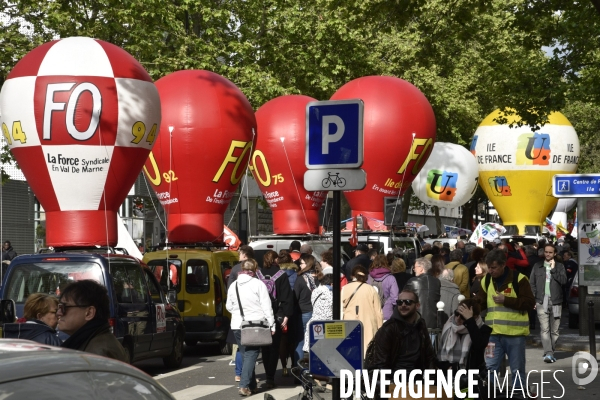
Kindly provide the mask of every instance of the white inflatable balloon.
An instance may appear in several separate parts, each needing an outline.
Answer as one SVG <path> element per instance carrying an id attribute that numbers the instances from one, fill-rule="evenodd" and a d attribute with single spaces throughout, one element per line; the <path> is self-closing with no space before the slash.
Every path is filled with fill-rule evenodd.
<path id="1" fill-rule="evenodd" d="M 577 198 L 560 198 L 557 203 L 555 210 L 552 216 L 551 221 L 558 225 L 560 225 L 565 228 L 567 227 L 567 212 L 571 210 L 572 208 L 576 206 Z"/>
<path id="2" fill-rule="evenodd" d="M 413 190 L 420 200 L 429 205 L 454 208 L 465 204 L 475 192 L 478 181 L 479 170 L 475 156 L 462 146 L 450 143 L 436 142 L 429 158 L 417 176 L 412 183 Z"/>

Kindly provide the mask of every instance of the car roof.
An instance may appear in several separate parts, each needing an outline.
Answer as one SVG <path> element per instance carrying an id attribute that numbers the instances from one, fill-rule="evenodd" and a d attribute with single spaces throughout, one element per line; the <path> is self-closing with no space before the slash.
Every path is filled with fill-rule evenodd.
<path id="1" fill-rule="evenodd" d="M 101 253 L 79 252 L 59 252 L 55 253 L 46 253 L 36 254 L 22 255 L 14 259 L 15 262 L 20 262 L 24 261 L 31 262 L 37 262 L 55 259 L 67 259 L 70 261 L 81 261 L 94 260 L 100 258 L 114 260 L 116 259 L 133 261 L 140 263 L 137 258 L 127 255 L 109 253 L 111 254 Z"/>
<path id="2" fill-rule="evenodd" d="M 0 383 L 8 382 L 42 376 L 73 372 L 90 371 L 108 372 L 129 375 L 157 386 L 159 386 L 150 376 L 134 367 L 119 361 L 89 353 L 41 344 L 33 341 L 20 339 L 0 339 Z"/>

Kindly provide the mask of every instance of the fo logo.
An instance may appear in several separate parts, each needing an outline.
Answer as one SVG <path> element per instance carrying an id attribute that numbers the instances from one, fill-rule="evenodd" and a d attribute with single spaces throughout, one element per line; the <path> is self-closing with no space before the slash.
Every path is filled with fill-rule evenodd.
<path id="1" fill-rule="evenodd" d="M 452 200 L 456 194 L 456 189 L 458 177 L 458 173 L 454 173 L 446 171 L 433 169 L 429 171 L 427 177 L 427 194 L 431 199 L 446 201 L 452 201 Z"/>
<path id="2" fill-rule="evenodd" d="M 518 140 L 516 160 L 516 165 L 549 165 L 550 157 L 550 138 L 549 134 L 541 133 L 527 133 L 519 136 Z"/>
<path id="3" fill-rule="evenodd" d="M 489 178 L 488 181 L 491 191 L 494 196 L 511 196 L 512 194 L 506 178 L 503 176 L 494 176 L 496 177 Z"/>

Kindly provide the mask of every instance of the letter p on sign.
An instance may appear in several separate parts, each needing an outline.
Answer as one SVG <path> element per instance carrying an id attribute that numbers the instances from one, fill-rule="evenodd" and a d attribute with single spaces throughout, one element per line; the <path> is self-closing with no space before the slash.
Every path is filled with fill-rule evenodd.
<path id="1" fill-rule="evenodd" d="M 308 169 L 324 169 L 333 168 L 352 169 L 361 168 L 363 161 L 363 112 L 364 106 L 362 100 L 319 101 L 308 103 L 306 107 L 306 151 L 305 164 Z"/>
<path id="2" fill-rule="evenodd" d="M 322 154 L 329 154 L 329 144 L 337 142 L 343 137 L 345 129 L 344 121 L 340 117 L 336 115 L 329 115 L 321 117 L 323 121 L 322 130 L 323 131 L 322 138 Z M 336 128 L 335 133 L 330 133 L 330 126 L 335 124 Z"/>

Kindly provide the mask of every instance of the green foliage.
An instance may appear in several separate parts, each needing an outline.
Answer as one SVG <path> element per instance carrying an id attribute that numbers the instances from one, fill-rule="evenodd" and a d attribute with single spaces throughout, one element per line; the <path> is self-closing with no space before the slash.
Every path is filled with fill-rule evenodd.
<path id="1" fill-rule="evenodd" d="M 558 0 L 360 0 L 316 0 L 309 2 L 297 0 L 142 0 L 50 1 L 16 0 L 14 4 L 2 3 L 0 11 L 12 17 L 13 23 L 0 29 L 0 85 L 18 60 L 36 46 L 59 37 L 90 36 L 121 46 L 142 63 L 155 80 L 180 69 L 207 69 L 223 75 L 240 87 L 255 108 L 280 95 L 303 94 L 322 100 L 328 99 L 341 86 L 351 80 L 366 75 L 393 75 L 413 83 L 424 93 L 432 105 L 436 116 L 439 140 L 467 145 L 480 121 L 496 108 L 517 112 L 526 124 L 538 127 L 550 112 L 564 108 L 566 92 L 570 99 L 596 104 L 600 92 L 598 30 L 599 18 L 592 5 Z M 542 50 L 542 46 L 556 46 L 551 58 Z M 576 94 L 570 93 L 574 83 L 578 83 Z"/>

